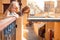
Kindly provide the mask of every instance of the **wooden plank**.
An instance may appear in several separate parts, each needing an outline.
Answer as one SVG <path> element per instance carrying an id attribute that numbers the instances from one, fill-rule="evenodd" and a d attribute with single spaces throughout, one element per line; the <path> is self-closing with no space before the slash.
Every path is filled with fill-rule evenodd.
<path id="1" fill-rule="evenodd" d="M 0 13 L 3 13 L 3 7 L 2 0 L 0 2 Z"/>
<path id="2" fill-rule="evenodd" d="M 21 15 L 16 21 L 17 26 L 16 31 L 16 40 L 21 40 L 21 36 L 22 38 L 21 34 L 22 36 L 22 29 L 20 28 L 22 28 L 21 24 L 22 26 L 21 21 Z"/>
<path id="3" fill-rule="evenodd" d="M 43 27 L 45 23 L 43 22 L 36 22 L 38 23 L 34 23 L 34 31 L 37 36 L 40 35 L 38 33 L 39 29 Z"/>
<path id="4" fill-rule="evenodd" d="M 54 33 L 54 40 L 60 40 L 60 22 L 55 22 Z"/>
<path id="5" fill-rule="evenodd" d="M 2 40 L 2 32 L 0 30 L 0 40 Z"/>
<path id="6" fill-rule="evenodd" d="M 3 0 L 3 4 L 9 4 L 10 2 L 10 0 Z"/>
<path id="7" fill-rule="evenodd" d="M 9 17 L 5 19 L 0 21 L 0 31 L 4 30 L 9 24 L 16 20 L 16 18 L 14 17 Z M 12 21 L 11 22 L 11 20 L 12 20 Z"/>
<path id="8" fill-rule="evenodd" d="M 2 30 L 2 40 L 5 40 L 4 30 Z"/>
<path id="9" fill-rule="evenodd" d="M 25 13 L 23 16 L 23 24 L 25 29 L 26 27 L 26 26 L 28 23 L 27 19 L 28 15 L 28 14 Z"/>
<path id="10" fill-rule="evenodd" d="M 47 22 L 46 25 L 46 29 L 45 40 L 50 40 L 50 30 L 54 30 L 54 22 Z"/>

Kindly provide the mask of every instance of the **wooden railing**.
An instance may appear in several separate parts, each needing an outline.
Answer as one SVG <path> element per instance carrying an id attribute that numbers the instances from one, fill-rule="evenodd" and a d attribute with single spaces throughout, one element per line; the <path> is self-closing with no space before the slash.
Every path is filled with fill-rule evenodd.
<path id="1" fill-rule="evenodd" d="M 0 21 L 0 40 L 16 40 L 16 18 L 14 17 L 9 17 L 7 18 L 6 18 Z"/>

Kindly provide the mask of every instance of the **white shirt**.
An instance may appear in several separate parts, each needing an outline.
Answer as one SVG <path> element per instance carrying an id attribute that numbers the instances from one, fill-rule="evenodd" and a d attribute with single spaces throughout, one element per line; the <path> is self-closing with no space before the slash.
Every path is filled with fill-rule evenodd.
<path id="1" fill-rule="evenodd" d="M 9 16 L 13 16 L 17 18 L 19 18 L 19 15 L 14 12 L 10 13 L 8 10 L 7 14 L 7 18 Z"/>

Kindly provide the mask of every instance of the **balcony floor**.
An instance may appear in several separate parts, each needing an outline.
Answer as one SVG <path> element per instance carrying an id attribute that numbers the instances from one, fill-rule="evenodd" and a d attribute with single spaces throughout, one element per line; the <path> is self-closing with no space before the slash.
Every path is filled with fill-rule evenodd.
<path id="1" fill-rule="evenodd" d="M 26 30 L 28 30 L 27 36 L 27 40 L 38 40 L 38 38 L 34 32 L 33 27 L 27 27 Z"/>

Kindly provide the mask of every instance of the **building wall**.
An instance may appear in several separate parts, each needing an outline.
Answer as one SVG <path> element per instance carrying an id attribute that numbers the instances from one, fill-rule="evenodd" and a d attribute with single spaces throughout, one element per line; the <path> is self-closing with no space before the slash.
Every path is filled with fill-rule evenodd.
<path id="1" fill-rule="evenodd" d="M 50 9 L 54 8 L 54 1 L 45 1 L 44 5 L 45 3 L 44 11 L 47 12 L 54 11 Z"/>

